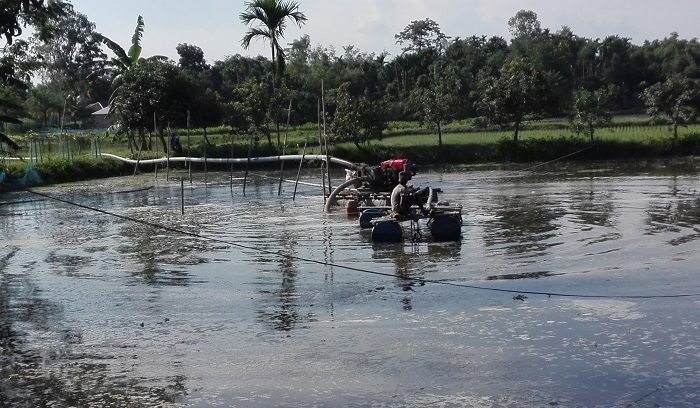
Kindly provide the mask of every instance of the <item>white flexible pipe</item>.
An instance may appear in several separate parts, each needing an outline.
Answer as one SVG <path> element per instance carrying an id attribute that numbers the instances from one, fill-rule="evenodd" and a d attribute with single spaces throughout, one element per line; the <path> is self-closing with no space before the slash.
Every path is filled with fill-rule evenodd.
<path id="1" fill-rule="evenodd" d="M 346 188 L 352 186 L 358 187 L 362 184 L 362 179 L 356 177 L 346 181 L 338 186 L 334 190 L 329 196 L 326 202 L 325 207 L 325 212 L 329 212 L 331 206 L 335 201 L 335 196 Z"/>
<path id="2" fill-rule="evenodd" d="M 175 157 L 154 159 L 136 160 L 101 152 L 101 156 L 113 158 L 131 164 L 153 164 L 164 163 L 168 161 L 173 162 L 192 162 L 201 163 L 205 162 L 209 163 L 244 164 L 248 162 L 248 158 L 209 158 L 187 157 Z M 317 160 L 326 161 L 328 159 L 333 163 L 338 164 L 347 168 L 352 169 L 356 168 L 356 164 L 346 160 L 330 156 L 322 155 L 277 155 L 279 156 L 256 157 L 250 158 L 250 163 L 265 163 L 283 161 Z"/>

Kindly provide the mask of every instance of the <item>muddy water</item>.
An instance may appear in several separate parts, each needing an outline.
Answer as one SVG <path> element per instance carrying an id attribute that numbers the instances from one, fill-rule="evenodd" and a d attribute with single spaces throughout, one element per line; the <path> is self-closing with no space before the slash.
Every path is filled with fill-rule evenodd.
<path id="1" fill-rule="evenodd" d="M 349 406 L 606 407 L 697 406 L 700 402 L 700 251 L 700 178 L 697 173 L 660 174 L 652 171 L 557 170 L 535 172 L 422 172 L 412 182 L 442 188 L 441 200 L 464 205 L 463 241 L 456 243 L 433 243 L 427 232 L 421 241 L 377 245 L 340 209 L 324 215 L 319 188 L 300 185 L 293 201 L 293 186 L 285 185 L 280 196 L 275 180 L 253 180 L 242 194 L 242 180 L 235 179 L 232 191 L 224 174 L 185 182 L 185 214 L 181 216 L 180 179 L 123 178 L 39 191 L 62 201 L 24 192 L 0 196 L 0 407 L 69 406 L 253 406 Z M 317 182 L 319 177 L 309 174 L 304 181 Z M 405 278 L 426 278 L 427 284 Z"/>

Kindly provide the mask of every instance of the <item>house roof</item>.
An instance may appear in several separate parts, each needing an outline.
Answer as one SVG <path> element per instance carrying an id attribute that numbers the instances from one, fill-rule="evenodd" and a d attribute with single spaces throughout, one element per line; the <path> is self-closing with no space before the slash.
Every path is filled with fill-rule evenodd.
<path id="1" fill-rule="evenodd" d="M 110 106 L 107 106 L 92 113 L 92 115 L 106 115 L 108 114 L 110 110 Z"/>
<path id="2" fill-rule="evenodd" d="M 99 110 L 103 109 L 103 105 L 99 102 L 95 102 L 86 106 L 87 107 L 85 108 L 94 113 L 95 112 Z"/>

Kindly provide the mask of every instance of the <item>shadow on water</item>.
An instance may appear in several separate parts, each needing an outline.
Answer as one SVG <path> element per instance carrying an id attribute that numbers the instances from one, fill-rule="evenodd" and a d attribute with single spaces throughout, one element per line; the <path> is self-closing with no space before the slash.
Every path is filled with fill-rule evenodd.
<path id="1" fill-rule="evenodd" d="M 140 385 L 138 381 L 120 376 L 110 376 L 107 362 L 86 352 L 78 351 L 83 341 L 81 333 L 62 326 L 63 308 L 43 298 L 43 294 L 26 274 L 16 272 L 18 265 L 11 265 L 13 258 L 20 252 L 20 248 L 14 246 L 0 261 L 0 351 L 0 407 L 5 408 L 54 406 L 59 407 L 116 406 L 152 406 L 176 403 L 186 394 L 184 377 L 172 377 L 172 383 L 163 387 L 151 387 Z"/>
<path id="2" fill-rule="evenodd" d="M 529 279 L 535 279 L 552 276 L 563 275 L 563 273 L 556 273 L 549 271 L 542 271 L 538 272 L 527 272 L 514 274 L 494 275 L 486 277 L 486 280 L 506 280 Z"/>

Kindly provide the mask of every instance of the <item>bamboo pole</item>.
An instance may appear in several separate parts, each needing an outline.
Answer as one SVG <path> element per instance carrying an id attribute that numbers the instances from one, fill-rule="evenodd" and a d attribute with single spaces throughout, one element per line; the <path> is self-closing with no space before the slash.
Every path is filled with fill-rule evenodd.
<path id="1" fill-rule="evenodd" d="M 184 177 L 182 177 L 180 178 L 181 196 L 181 215 L 184 215 Z"/>
<path id="2" fill-rule="evenodd" d="M 169 167 L 170 160 L 170 124 L 168 123 L 167 129 L 168 135 L 167 133 L 166 148 L 166 181 L 170 181 L 169 180 L 170 165 Z M 154 116 L 155 118 L 155 113 Z"/>
<path id="3" fill-rule="evenodd" d="M 246 164 L 246 168 L 244 178 L 243 189 L 243 193 L 245 196 L 245 192 L 247 181 L 247 179 L 249 171 L 249 167 L 251 159 L 251 154 L 253 142 L 253 135 L 251 132 L 250 139 L 248 153 Z"/>
<path id="4" fill-rule="evenodd" d="M 320 98 L 317 98 L 317 114 L 318 116 L 317 121 L 317 125 L 319 145 L 319 155 L 323 153 L 323 146 L 321 126 L 321 102 Z M 320 170 L 321 168 L 322 191 L 324 199 L 324 204 L 326 199 L 326 185 L 325 180 L 326 178 L 324 170 L 324 164 L 322 160 Z"/>
<path id="5" fill-rule="evenodd" d="M 323 123 L 323 133 L 325 145 L 326 153 L 326 168 L 328 183 L 328 194 L 330 195 L 332 191 L 331 179 L 330 172 L 330 158 L 328 146 L 328 138 L 326 132 L 326 119 L 324 89 L 324 84 L 323 79 L 321 83 L 322 87 L 322 92 L 321 99 L 322 97 Z"/>
<path id="6" fill-rule="evenodd" d="M 300 162 L 297 174 L 293 195 L 293 202 L 295 199 L 296 194 L 297 190 L 297 187 L 299 183 L 301 169 L 303 164 L 306 149 L 307 145 L 307 141 L 305 141 L 301 159 Z"/>
<path id="7" fill-rule="evenodd" d="M 187 152 L 188 162 L 188 167 L 189 181 L 191 185 L 193 181 L 192 178 L 192 163 L 190 159 L 191 157 L 190 136 L 190 110 L 187 110 L 187 142 L 188 148 Z"/>
<path id="8" fill-rule="evenodd" d="M 134 172 L 133 176 L 135 177 L 137 173 L 140 159 L 141 154 L 143 146 L 143 143 L 140 143 L 139 146 L 139 150 L 137 155 L 137 159 L 135 165 Z M 156 173 L 157 173 L 157 171 L 156 169 Z M 157 178 L 157 176 L 156 174 L 156 178 Z M 157 166 L 156 168 L 157 169 Z"/>
<path id="9" fill-rule="evenodd" d="M 230 147 L 231 149 L 230 158 L 233 159 L 234 151 L 234 141 L 233 132 L 231 132 L 230 135 Z M 230 189 L 232 192 L 233 184 L 233 161 L 230 165 Z"/>
<path id="10" fill-rule="evenodd" d="M 282 155 L 285 155 L 286 151 L 286 145 L 288 137 L 288 131 L 290 123 L 292 103 L 292 99 L 290 99 L 288 110 L 288 114 L 285 132 L 284 142 L 282 148 Z M 281 194 L 284 171 L 284 160 L 280 160 L 281 165 L 280 172 L 280 176 L 278 190 L 278 196 L 282 195 Z"/>

